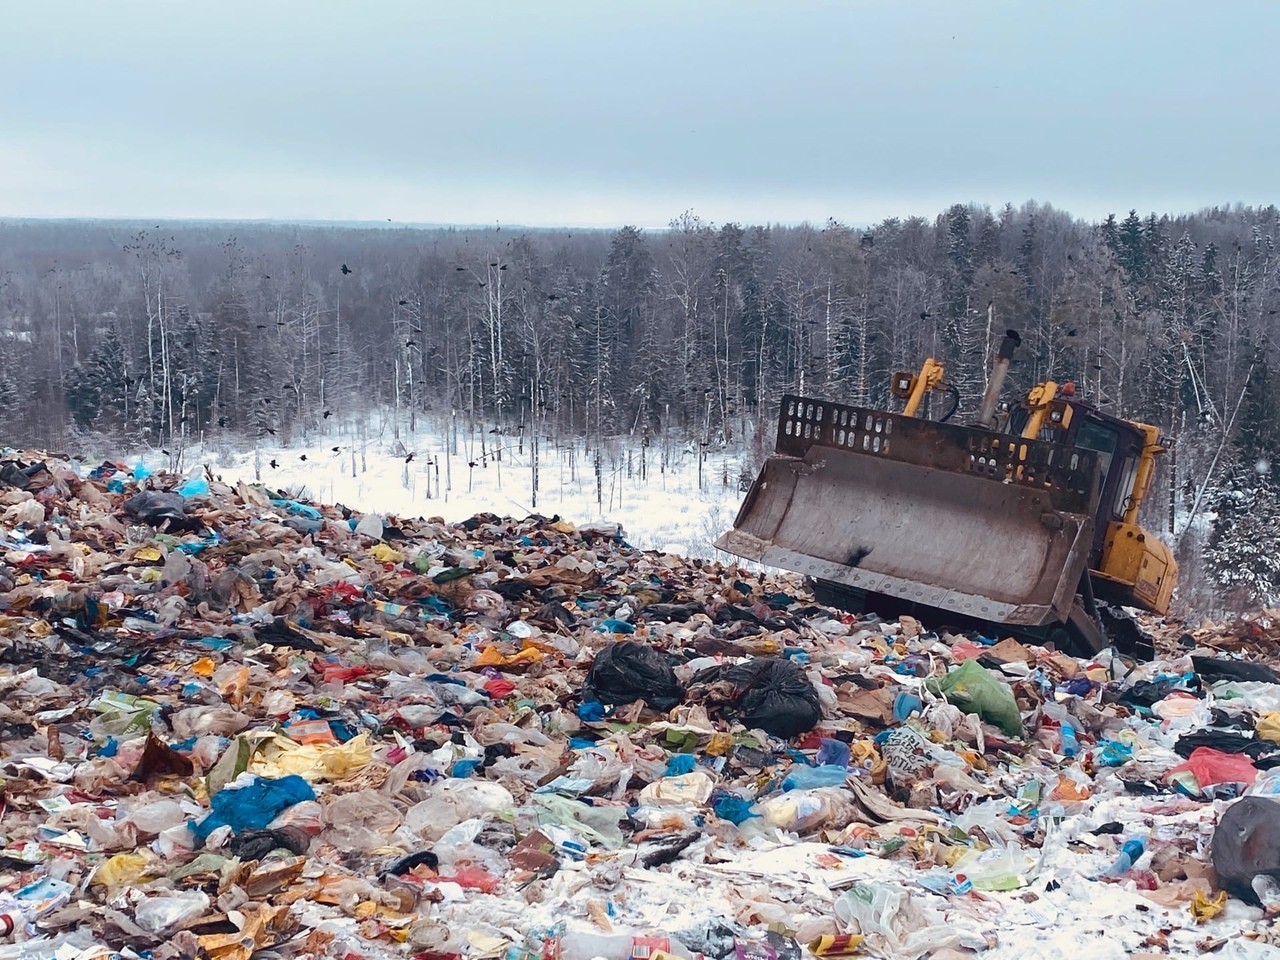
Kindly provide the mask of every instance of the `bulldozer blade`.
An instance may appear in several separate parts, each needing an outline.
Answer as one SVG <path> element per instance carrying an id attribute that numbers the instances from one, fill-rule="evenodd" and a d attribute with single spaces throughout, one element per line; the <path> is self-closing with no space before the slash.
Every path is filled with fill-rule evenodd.
<path id="1" fill-rule="evenodd" d="M 775 454 L 768 459 L 744 501 L 732 529 L 717 540 L 716 547 L 749 560 L 979 618 L 1012 624 L 1039 625 L 1067 619 L 1088 560 L 1098 495 L 1098 464 L 1094 453 L 1045 442 L 868 409 L 790 396 L 784 398 Z"/>

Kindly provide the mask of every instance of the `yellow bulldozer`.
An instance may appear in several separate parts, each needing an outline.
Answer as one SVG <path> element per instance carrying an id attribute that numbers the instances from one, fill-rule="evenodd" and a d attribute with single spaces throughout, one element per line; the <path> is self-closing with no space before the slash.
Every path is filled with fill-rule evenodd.
<path id="1" fill-rule="evenodd" d="M 944 366 L 930 357 L 917 373 L 895 373 L 891 393 L 906 402 L 901 414 L 790 395 L 783 398 L 775 448 L 745 497 L 732 529 L 717 539 L 716 547 L 745 559 L 809 576 L 819 602 L 889 618 L 911 612 L 926 623 L 1053 644 L 1075 654 L 1090 655 L 1112 644 L 1132 656 L 1151 657 L 1150 642 L 1122 606 L 1165 614 L 1175 586 L 1178 568 L 1169 547 L 1139 525 L 1138 515 L 1165 445 L 1155 427 L 1110 416 L 1076 396 L 1072 384 L 1038 383 L 1020 402 L 1000 407 L 999 394 L 1020 337 L 1009 330 L 1000 345 L 976 421 L 966 426 L 921 416 L 927 396 L 939 391 L 953 394 L 952 415 L 959 396 L 946 380 Z"/>

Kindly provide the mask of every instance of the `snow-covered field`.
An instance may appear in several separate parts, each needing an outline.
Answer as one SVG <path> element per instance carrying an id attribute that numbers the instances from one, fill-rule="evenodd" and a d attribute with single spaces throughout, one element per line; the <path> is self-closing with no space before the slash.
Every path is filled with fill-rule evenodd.
<path id="1" fill-rule="evenodd" d="M 706 558 L 716 554 L 711 541 L 730 526 L 744 494 L 738 484 L 741 469 L 756 472 L 744 450 L 708 448 L 704 453 L 700 478 L 697 445 L 658 440 L 645 449 L 638 441 L 607 441 L 600 451 L 599 481 L 595 469 L 596 450 L 580 439 L 557 442 L 542 437 L 536 461 L 538 489 L 534 492 L 535 460 L 528 440 L 449 431 L 444 425 L 410 434 L 402 429 L 398 440 L 390 430 L 374 431 L 369 424 L 362 439 L 350 428 L 286 447 L 262 445 L 246 452 L 208 446 L 188 449 L 183 468 L 188 471 L 206 465 L 226 481 L 245 480 L 301 492 L 321 502 L 340 503 L 360 511 L 461 520 L 483 511 L 502 515 L 557 514 L 576 523 L 612 521 L 622 524 L 627 541 L 638 547 Z"/>

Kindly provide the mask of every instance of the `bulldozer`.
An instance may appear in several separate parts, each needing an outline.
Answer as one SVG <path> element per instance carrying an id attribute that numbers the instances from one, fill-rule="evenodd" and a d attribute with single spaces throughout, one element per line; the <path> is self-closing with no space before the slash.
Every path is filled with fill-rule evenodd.
<path id="1" fill-rule="evenodd" d="M 895 373 L 890 393 L 905 402 L 901 413 L 791 395 L 783 397 L 775 446 L 747 493 L 732 527 L 716 541 L 717 548 L 749 561 L 793 571 L 810 577 L 817 601 L 858 613 L 871 612 L 889 619 L 910 613 L 926 624 L 1042 643 L 1085 657 L 1111 646 L 1132 657 L 1151 658 L 1151 642 L 1124 607 L 1165 614 L 1177 581 L 1177 565 L 1169 547 L 1138 523 L 1141 507 L 1151 488 L 1158 458 L 1169 446 L 1154 426 L 1110 416 L 1077 396 L 1071 383 L 1041 382 L 1016 403 L 1000 404 L 1000 392 L 1021 337 L 1010 329 L 997 350 L 977 418 L 969 426 L 949 422 L 959 405 L 959 393 L 945 378 L 945 365 L 928 357 L 918 372 Z M 951 409 L 937 420 L 922 415 L 933 393 L 951 394 Z"/>

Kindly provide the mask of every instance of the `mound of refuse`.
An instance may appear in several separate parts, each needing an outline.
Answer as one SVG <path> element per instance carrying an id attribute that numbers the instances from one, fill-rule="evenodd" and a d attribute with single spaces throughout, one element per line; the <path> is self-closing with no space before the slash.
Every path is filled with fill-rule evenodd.
<path id="1" fill-rule="evenodd" d="M 1280 957 L 1269 923 L 1280 894 L 1280 679 L 1274 671 L 1280 614 L 1194 629 L 1149 622 L 1161 656 L 1141 665 L 1107 652 L 1087 661 L 1006 638 L 938 632 L 906 616 L 893 624 L 816 605 L 802 579 L 632 549 L 617 525 L 481 515 L 461 523 L 355 513 L 258 486 L 12 453 L 0 458 L 0 959 L 335 957 L 796 960 L 802 955 L 900 957 L 1122 957 L 1218 950 L 1223 957 Z"/>

